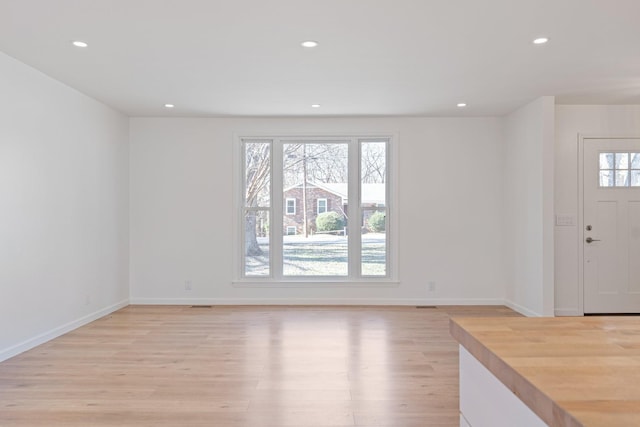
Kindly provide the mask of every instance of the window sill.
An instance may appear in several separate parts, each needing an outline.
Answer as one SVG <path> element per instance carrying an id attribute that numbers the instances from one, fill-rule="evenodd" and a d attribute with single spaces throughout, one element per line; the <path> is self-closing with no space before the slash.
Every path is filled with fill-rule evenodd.
<path id="1" fill-rule="evenodd" d="M 338 280 L 332 279 L 328 280 L 318 279 L 311 279 L 303 281 L 299 280 L 281 280 L 277 281 L 270 279 L 261 280 L 253 279 L 237 280 L 232 282 L 232 286 L 238 288 L 321 288 L 344 287 L 367 288 L 395 288 L 399 287 L 400 281 L 392 279 L 377 279 L 368 280 L 364 279 L 354 280 Z"/>

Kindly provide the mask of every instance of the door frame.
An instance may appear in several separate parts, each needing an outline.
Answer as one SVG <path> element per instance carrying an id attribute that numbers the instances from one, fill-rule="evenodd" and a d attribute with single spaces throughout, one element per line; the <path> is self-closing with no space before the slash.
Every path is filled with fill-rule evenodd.
<path id="1" fill-rule="evenodd" d="M 584 215 L 584 146 L 589 140 L 598 139 L 626 140 L 633 139 L 640 139 L 640 135 L 611 135 L 589 134 L 579 134 L 578 135 L 578 222 L 577 244 L 578 246 L 578 314 L 584 316 L 584 243 L 585 236 Z"/>

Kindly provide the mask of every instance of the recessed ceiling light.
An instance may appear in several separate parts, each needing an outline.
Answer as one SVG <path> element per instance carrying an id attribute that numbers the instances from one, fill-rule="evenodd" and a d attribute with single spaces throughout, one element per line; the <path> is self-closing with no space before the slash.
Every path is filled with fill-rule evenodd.
<path id="1" fill-rule="evenodd" d="M 314 108 L 320 108 L 320 104 L 312 104 L 311 107 Z"/>
<path id="2" fill-rule="evenodd" d="M 309 40 L 301 43 L 301 44 L 303 47 L 312 48 L 318 46 L 318 42 L 310 40 Z"/>
<path id="3" fill-rule="evenodd" d="M 547 43 L 550 40 L 546 37 L 540 37 L 533 40 L 533 43 L 538 45 Z"/>
<path id="4" fill-rule="evenodd" d="M 457 107 L 462 108 L 466 107 L 468 105 L 465 103 L 459 103 L 458 102 Z"/>
<path id="5" fill-rule="evenodd" d="M 83 48 L 88 47 L 88 45 L 87 43 L 82 41 L 76 40 L 77 41 L 73 41 L 72 43 L 74 46 Z"/>
<path id="6" fill-rule="evenodd" d="M 170 104 L 168 103 L 163 105 L 165 106 L 163 107 L 168 108 L 174 108 L 175 106 L 174 104 Z"/>

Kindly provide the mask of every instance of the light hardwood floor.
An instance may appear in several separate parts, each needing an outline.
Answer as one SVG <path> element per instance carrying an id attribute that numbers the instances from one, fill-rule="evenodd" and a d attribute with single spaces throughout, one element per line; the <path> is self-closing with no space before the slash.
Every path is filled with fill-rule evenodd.
<path id="1" fill-rule="evenodd" d="M 163 306 L 130 306 L 0 364 L 0 426 L 210 426 L 231 427 L 248 426 L 344 427 L 348 426 L 405 427 L 458 427 L 458 346 L 448 333 L 450 316 L 518 316 L 506 307 L 327 307 L 225 306 L 206 308 Z"/>

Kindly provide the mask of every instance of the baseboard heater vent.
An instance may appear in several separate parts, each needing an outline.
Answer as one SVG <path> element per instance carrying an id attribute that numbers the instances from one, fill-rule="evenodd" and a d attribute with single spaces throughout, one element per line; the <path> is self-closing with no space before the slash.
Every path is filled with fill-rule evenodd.
<path id="1" fill-rule="evenodd" d="M 191 308 L 211 308 L 214 306 L 210 305 L 192 305 Z"/>
<path id="2" fill-rule="evenodd" d="M 438 307 L 434 306 L 416 306 L 417 309 L 435 309 Z"/>

